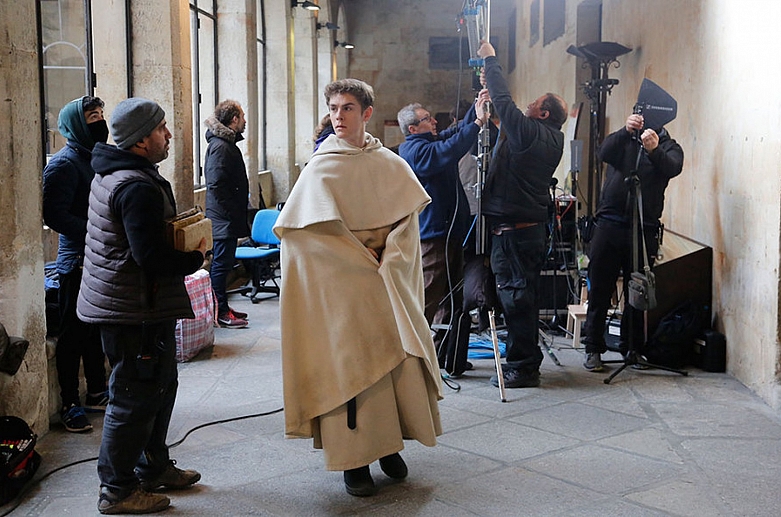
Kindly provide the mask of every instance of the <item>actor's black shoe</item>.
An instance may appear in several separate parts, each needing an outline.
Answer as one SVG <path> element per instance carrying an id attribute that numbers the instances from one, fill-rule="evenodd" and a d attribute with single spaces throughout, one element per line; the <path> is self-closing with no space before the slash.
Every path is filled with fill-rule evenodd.
<path id="1" fill-rule="evenodd" d="M 540 384 L 540 375 L 539 371 L 530 372 L 514 369 L 509 369 L 503 369 L 504 388 L 519 388 L 538 387 Z M 491 379 L 491 384 L 496 387 L 499 387 L 498 377 L 494 375 Z"/>
<path id="2" fill-rule="evenodd" d="M 344 478 L 345 488 L 348 494 L 359 497 L 371 496 L 375 494 L 375 487 L 374 482 L 371 476 L 369 466 L 366 466 L 344 471 Z"/>
<path id="3" fill-rule="evenodd" d="M 408 473 L 408 468 L 398 452 L 390 455 L 380 458 L 379 462 L 382 471 L 388 476 L 394 479 L 403 479 L 407 477 Z"/>

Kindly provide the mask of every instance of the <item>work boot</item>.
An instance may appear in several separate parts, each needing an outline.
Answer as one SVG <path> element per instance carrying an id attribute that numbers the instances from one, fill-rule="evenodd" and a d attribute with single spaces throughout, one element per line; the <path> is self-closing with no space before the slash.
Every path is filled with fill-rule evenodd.
<path id="1" fill-rule="evenodd" d="M 177 468 L 174 460 L 170 460 L 168 464 L 164 470 L 154 478 L 150 479 L 139 478 L 141 487 L 146 491 L 151 492 L 162 489 L 181 489 L 188 488 L 200 480 L 201 474 L 194 470 L 185 470 Z"/>
<path id="2" fill-rule="evenodd" d="M 504 368 L 503 372 L 504 388 L 519 388 L 538 387 L 540 384 L 540 375 L 539 371 L 532 371 L 530 372 L 516 369 Z M 496 387 L 499 387 L 498 376 L 494 375 L 490 380 L 491 384 Z"/>
<path id="3" fill-rule="evenodd" d="M 101 514 L 143 514 L 159 512 L 164 510 L 170 506 L 170 499 L 163 495 L 150 493 L 137 486 L 127 497 L 119 498 L 115 495 L 106 487 L 102 487 L 100 491 L 99 501 L 97 506 L 98 510 Z"/>

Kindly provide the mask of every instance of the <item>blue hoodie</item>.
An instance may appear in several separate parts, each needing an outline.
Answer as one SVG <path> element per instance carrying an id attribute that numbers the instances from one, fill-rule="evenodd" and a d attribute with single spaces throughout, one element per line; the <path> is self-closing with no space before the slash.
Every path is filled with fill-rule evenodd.
<path id="1" fill-rule="evenodd" d="M 475 122 L 476 116 L 473 105 L 458 126 L 444 130 L 436 137 L 432 133 L 412 134 L 407 136 L 405 141 L 399 147 L 399 155 L 406 160 L 433 201 L 419 215 L 421 241 L 447 236 L 452 222 L 455 218 L 451 238 L 463 241 L 468 231 L 470 223 L 470 212 L 467 198 L 459 177 L 458 162 L 475 144 L 480 128 Z"/>

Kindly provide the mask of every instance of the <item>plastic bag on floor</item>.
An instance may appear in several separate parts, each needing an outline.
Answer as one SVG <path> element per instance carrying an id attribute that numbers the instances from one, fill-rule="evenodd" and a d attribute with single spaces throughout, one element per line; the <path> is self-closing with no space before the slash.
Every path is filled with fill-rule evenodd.
<path id="1" fill-rule="evenodd" d="M 214 344 L 214 330 L 216 301 L 212 289 L 209 273 L 203 268 L 185 277 L 185 283 L 195 317 L 194 319 L 183 319 L 177 320 L 175 333 L 176 339 L 176 359 L 180 362 L 189 361 L 202 350 Z"/>

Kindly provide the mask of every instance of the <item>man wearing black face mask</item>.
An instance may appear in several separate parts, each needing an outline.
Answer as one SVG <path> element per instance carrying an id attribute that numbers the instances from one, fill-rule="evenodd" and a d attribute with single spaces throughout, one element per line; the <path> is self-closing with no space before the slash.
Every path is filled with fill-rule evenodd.
<path id="1" fill-rule="evenodd" d="M 58 115 L 58 129 L 68 143 L 53 156 L 43 171 L 43 214 L 45 223 L 59 234 L 57 265 L 60 286 L 59 293 L 60 327 L 56 350 L 56 366 L 61 392 L 61 419 L 67 430 L 73 432 L 89 432 L 92 427 L 84 410 L 104 411 L 107 403 L 105 360 L 97 327 L 83 322 L 76 316 L 76 304 L 82 276 L 90 185 L 95 174 L 90 163 L 93 148 L 97 142 L 107 142 L 108 127 L 103 115 L 104 102 L 98 97 L 84 96 L 65 105 Z M 79 394 L 79 371 L 82 360 L 87 384 L 86 402 L 82 407 Z"/>

